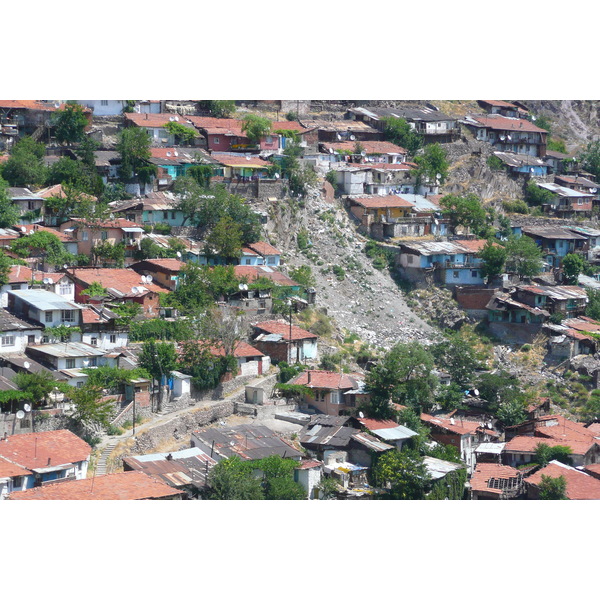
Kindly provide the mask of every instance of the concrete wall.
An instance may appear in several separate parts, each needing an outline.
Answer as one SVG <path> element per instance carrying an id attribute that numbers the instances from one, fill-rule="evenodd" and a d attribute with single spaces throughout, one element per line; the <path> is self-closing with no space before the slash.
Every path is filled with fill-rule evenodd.
<path id="1" fill-rule="evenodd" d="M 513 323 L 490 322 L 487 326 L 493 335 L 501 339 L 506 343 L 516 343 L 518 344 L 531 343 L 541 330 L 541 324 Z"/>

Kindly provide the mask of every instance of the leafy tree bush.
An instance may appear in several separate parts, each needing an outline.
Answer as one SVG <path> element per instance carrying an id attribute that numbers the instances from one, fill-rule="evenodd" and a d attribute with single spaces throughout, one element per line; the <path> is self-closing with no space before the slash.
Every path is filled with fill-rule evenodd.
<path id="1" fill-rule="evenodd" d="M 13 187 L 31 187 L 36 188 L 44 185 L 47 177 L 47 169 L 43 163 L 43 158 L 45 154 L 45 148 L 44 144 L 36 142 L 30 137 L 24 137 L 15 144 L 11 150 L 10 157 L 3 166 L 0 175 Z"/>
<path id="2" fill-rule="evenodd" d="M 535 276 L 542 271 L 543 260 L 541 250 L 532 238 L 524 235 L 518 238 L 510 238 L 506 243 L 505 247 L 507 255 L 505 267 L 507 272 L 518 274 L 519 278 Z"/>
<path id="3" fill-rule="evenodd" d="M 418 166 L 416 173 L 417 182 L 429 181 L 431 183 L 438 182 L 441 186 L 447 178 L 449 169 L 449 164 L 446 151 L 439 143 L 426 145 L 422 154 L 415 157 L 414 161 Z"/>
<path id="4" fill-rule="evenodd" d="M 385 139 L 406 149 L 412 157 L 422 145 L 422 137 L 409 125 L 405 119 L 393 117 L 386 117 L 384 120 L 384 135 Z"/>
<path id="5" fill-rule="evenodd" d="M 525 201 L 531 206 L 540 206 L 543 204 L 549 204 L 553 202 L 554 198 L 554 194 L 546 189 L 539 187 L 535 181 L 531 180 L 527 184 L 525 192 Z"/>
<path id="6" fill-rule="evenodd" d="M 218 256 L 229 262 L 234 259 L 238 259 L 242 253 L 242 232 L 241 228 L 229 215 L 225 215 L 216 223 L 208 235 L 205 240 L 204 251 L 208 256 Z"/>
<path id="7" fill-rule="evenodd" d="M 193 329 L 188 321 L 184 320 L 170 321 L 166 321 L 162 319 L 150 319 L 131 323 L 129 333 L 129 339 L 132 341 L 143 341 L 151 339 L 165 341 L 183 341 L 193 338 Z"/>
<path id="8" fill-rule="evenodd" d="M 477 256 L 483 260 L 482 274 L 488 282 L 493 278 L 503 273 L 506 261 L 507 253 L 506 249 L 498 244 L 488 240 Z"/>
<path id="9" fill-rule="evenodd" d="M 565 279 L 565 283 L 569 285 L 577 285 L 578 277 L 584 270 L 585 262 L 581 255 L 569 253 L 562 259 L 562 265 L 563 275 Z"/>
<path id="10" fill-rule="evenodd" d="M 32 257 L 40 257 L 46 264 L 56 266 L 74 263 L 75 256 L 66 251 L 58 236 L 48 231 L 41 230 L 15 240 L 11 244 L 11 251 L 23 258 Z"/>
<path id="11" fill-rule="evenodd" d="M 385 453 L 378 458 L 372 471 L 372 475 L 376 486 L 388 489 L 389 493 L 383 497 L 384 499 L 415 500 L 424 499 L 429 488 L 431 480 L 421 456 L 416 451 L 408 449 L 401 452 L 395 449 Z"/>
<path id="12" fill-rule="evenodd" d="M 501 171 L 506 169 L 505 164 L 498 156 L 491 154 L 487 160 L 487 164 L 492 170 L 497 171 Z"/>
<path id="13" fill-rule="evenodd" d="M 238 367 L 237 360 L 233 355 L 229 355 L 221 356 L 213 354 L 210 349 L 211 344 L 194 341 L 184 341 L 181 346 L 178 362 L 179 368 L 184 372 L 192 376 L 192 382 L 196 388 L 200 390 L 213 389 L 220 383 L 222 378 L 227 372 L 231 372 L 235 375 Z"/>
<path id="14" fill-rule="evenodd" d="M 539 496 L 540 500 L 567 500 L 566 490 L 567 484 L 566 479 L 562 475 L 556 478 L 553 478 L 542 474 L 539 486 Z"/>
<path id="15" fill-rule="evenodd" d="M 488 237 L 492 232 L 490 215 L 482 204 L 479 198 L 474 194 L 469 194 L 463 197 L 451 194 L 443 197 L 440 201 L 440 207 L 442 207 L 444 216 L 449 218 L 451 222 L 451 226 L 454 232 L 459 227 L 468 228 L 471 232 L 480 237 Z"/>
<path id="16" fill-rule="evenodd" d="M 446 476 L 432 484 L 431 490 L 426 497 L 427 500 L 461 500 L 465 499 L 466 491 L 465 485 L 468 477 L 466 469 L 458 469 L 447 474 Z"/>
<path id="17" fill-rule="evenodd" d="M 279 372 L 278 378 L 280 383 L 286 383 L 295 377 L 307 368 L 306 366 L 300 363 L 292 364 L 291 365 L 284 361 L 278 362 Z"/>
<path id="18" fill-rule="evenodd" d="M 439 368 L 444 370 L 450 374 L 453 381 L 460 386 L 464 386 L 470 382 L 474 370 L 480 367 L 479 362 L 471 345 L 456 332 L 447 333 L 445 340 L 432 346 L 430 350 Z"/>
<path id="19" fill-rule="evenodd" d="M 589 317 L 595 320 L 600 320 L 600 290 L 586 289 L 586 293 L 588 297 L 588 305 L 587 303 L 585 314 Z"/>
<path id="20" fill-rule="evenodd" d="M 567 446 L 550 446 L 542 442 L 541 442 L 536 445 L 535 452 L 535 462 L 544 467 L 551 461 L 556 460 L 564 464 L 572 465 L 572 460 L 570 456 L 572 453 L 572 449 Z"/>
<path id="21" fill-rule="evenodd" d="M 289 274 L 291 279 L 295 281 L 299 284 L 304 288 L 310 288 L 316 286 L 316 281 L 314 275 L 310 266 L 306 265 L 301 266 L 293 269 L 291 269 Z"/>
<path id="22" fill-rule="evenodd" d="M 65 108 L 54 113 L 53 120 L 55 127 L 55 137 L 60 144 L 72 145 L 81 142 L 85 135 L 84 131 L 88 123 L 83 107 L 75 102 L 69 102 L 65 103 Z"/>
<path id="23" fill-rule="evenodd" d="M 370 400 L 365 408 L 370 417 L 383 419 L 392 418 L 395 413 L 389 401 L 411 406 L 418 410 L 426 410 L 431 407 L 437 380 L 431 372 L 434 364 L 433 356 L 425 347 L 417 342 L 397 343 L 367 374 L 365 380 L 366 386 L 370 394 Z"/>
<path id="24" fill-rule="evenodd" d="M 174 121 L 169 121 L 165 126 L 165 128 L 169 133 L 175 137 L 175 143 L 187 145 L 191 144 L 195 138 L 199 137 L 199 133 L 193 127 L 189 127 L 181 123 Z"/>
<path id="25" fill-rule="evenodd" d="M 588 143 L 583 151 L 581 151 L 578 157 L 582 167 L 586 171 L 592 174 L 597 179 L 600 175 L 600 140 L 596 140 Z"/>
<path id="26" fill-rule="evenodd" d="M 251 142 L 255 144 L 258 144 L 261 138 L 266 136 L 270 133 L 272 124 L 270 120 L 265 117 L 250 113 L 251 114 L 246 115 L 242 121 L 242 131 Z"/>
<path id="27" fill-rule="evenodd" d="M 201 101 L 200 106 L 205 109 L 210 111 L 212 116 L 219 118 L 227 118 L 236 112 L 235 101 L 231 100 L 209 100 L 207 101 Z"/>
<path id="28" fill-rule="evenodd" d="M 144 129 L 136 127 L 125 128 L 120 134 L 116 147 L 121 157 L 121 165 L 119 171 L 120 180 L 125 183 L 135 178 L 142 183 L 149 183 L 157 172 L 156 166 L 148 162 L 151 156 L 150 147 L 150 139 Z"/>
<path id="29" fill-rule="evenodd" d="M 8 194 L 7 186 L 8 186 L 6 181 L 0 177 L 0 228 L 10 228 L 17 224 L 19 220 L 19 212 L 16 206 L 12 202 Z"/>
<path id="30" fill-rule="evenodd" d="M 526 202 L 522 200 L 517 199 L 512 201 L 507 200 L 503 201 L 502 206 L 505 211 L 510 213 L 525 214 L 529 214 L 529 208 Z"/>

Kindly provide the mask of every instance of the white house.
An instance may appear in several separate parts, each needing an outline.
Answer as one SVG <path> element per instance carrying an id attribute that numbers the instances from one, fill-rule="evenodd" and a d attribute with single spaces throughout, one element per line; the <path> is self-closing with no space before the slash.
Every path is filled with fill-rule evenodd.
<path id="1" fill-rule="evenodd" d="M 0 287 L 0 306 L 4 308 L 8 307 L 8 292 L 12 290 L 28 290 L 33 278 L 32 270 L 28 266 L 20 265 L 13 265 L 10 269 L 8 276 L 8 282 Z"/>
<path id="2" fill-rule="evenodd" d="M 4 309 L 0 308 L 0 354 L 12 353 L 22 353 L 28 344 L 36 344 L 40 342 L 42 334 L 42 327 L 23 320 L 13 315 Z"/>
<path id="3" fill-rule="evenodd" d="M 81 322 L 81 313 L 82 307 L 78 304 L 69 301 L 54 292 L 38 289 L 30 289 L 26 290 L 12 290 L 8 292 L 8 307 L 11 312 L 25 319 L 32 319 L 47 327 L 54 327 L 64 325 L 79 326 Z"/>

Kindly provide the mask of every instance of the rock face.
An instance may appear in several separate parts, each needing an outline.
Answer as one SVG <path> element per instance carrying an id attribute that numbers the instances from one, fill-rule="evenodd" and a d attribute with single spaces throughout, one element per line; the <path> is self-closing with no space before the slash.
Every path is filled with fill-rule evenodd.
<path id="1" fill-rule="evenodd" d="M 292 199 L 271 207 L 270 220 L 267 229 L 269 240 L 284 252 L 285 262 L 284 268 L 289 270 L 302 265 L 309 265 L 316 279 L 317 305 L 326 308 L 328 315 L 336 321 L 337 325 L 359 335 L 362 340 L 384 348 L 389 348 L 396 343 L 414 340 L 428 344 L 440 335 L 407 305 L 405 296 L 386 269 L 378 270 L 373 267 L 372 262 L 364 253 L 366 239 L 357 232 L 347 213 L 337 200 L 332 204 L 323 197 L 319 188 L 311 191 L 302 202 Z M 298 232 L 306 232 L 310 245 L 302 252 L 298 246 Z"/>
<path id="2" fill-rule="evenodd" d="M 433 287 L 429 288 L 416 290 L 409 295 L 409 303 L 419 315 L 429 322 L 434 324 L 441 329 L 457 329 L 467 318 L 466 313 L 459 308 L 450 291 L 446 289 Z"/>

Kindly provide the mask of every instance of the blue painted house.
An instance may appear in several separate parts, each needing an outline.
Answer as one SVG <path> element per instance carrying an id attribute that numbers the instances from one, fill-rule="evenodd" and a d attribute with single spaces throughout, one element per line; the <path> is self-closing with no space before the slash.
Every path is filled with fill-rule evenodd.
<path id="1" fill-rule="evenodd" d="M 487 240 L 463 240 L 461 241 L 435 242 L 409 242 L 400 244 L 399 267 L 403 276 L 415 283 L 426 283 L 430 281 L 449 286 L 462 285 L 481 285 L 485 282 L 482 273 L 482 260 L 476 256 L 484 246 Z"/>
<path id="2" fill-rule="evenodd" d="M 586 253 L 589 245 L 588 240 L 585 236 L 560 226 L 550 226 L 530 227 L 522 227 L 522 234 L 532 238 L 542 251 L 546 270 L 550 270 L 561 266 L 562 260 L 567 254 L 574 253 Z"/>

